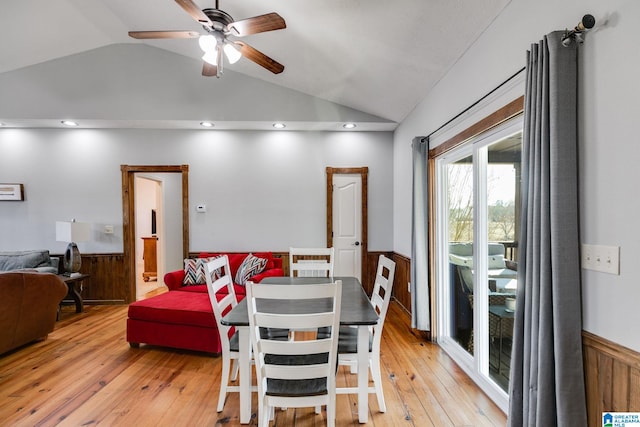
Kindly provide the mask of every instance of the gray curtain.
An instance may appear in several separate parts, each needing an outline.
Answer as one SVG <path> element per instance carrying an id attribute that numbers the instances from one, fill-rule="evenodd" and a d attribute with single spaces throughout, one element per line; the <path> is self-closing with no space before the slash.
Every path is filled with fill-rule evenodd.
<path id="1" fill-rule="evenodd" d="M 428 138 L 416 137 L 412 142 L 413 167 L 412 202 L 412 242 L 411 265 L 411 291 L 412 327 L 421 330 L 430 330 L 430 305 L 428 271 L 429 264 L 428 239 L 428 171 L 427 163 L 428 157 Z"/>
<path id="2" fill-rule="evenodd" d="M 587 426 L 581 336 L 581 290 L 579 254 L 577 159 L 577 46 L 573 42 L 568 48 L 561 45 L 562 32 L 552 32 L 527 53 L 527 75 L 524 120 L 522 184 L 522 223 L 519 251 L 517 300 L 510 382 L 510 404 L 508 422 L 509 427 L 528 426 Z"/>

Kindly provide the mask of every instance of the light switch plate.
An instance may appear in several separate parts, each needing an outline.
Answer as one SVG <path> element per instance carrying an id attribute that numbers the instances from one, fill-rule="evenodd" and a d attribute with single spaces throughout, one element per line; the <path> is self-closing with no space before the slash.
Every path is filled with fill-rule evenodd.
<path id="1" fill-rule="evenodd" d="M 619 256 L 620 246 L 609 246 L 597 245 L 583 244 L 581 248 L 581 267 L 584 269 L 603 272 L 616 275 L 619 275 Z"/>

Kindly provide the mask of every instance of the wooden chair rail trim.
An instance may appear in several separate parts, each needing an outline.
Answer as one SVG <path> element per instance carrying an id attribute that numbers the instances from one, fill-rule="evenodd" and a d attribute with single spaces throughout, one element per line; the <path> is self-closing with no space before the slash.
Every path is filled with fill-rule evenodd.
<path id="1" fill-rule="evenodd" d="M 640 353 L 594 334 L 583 330 L 582 332 L 583 346 L 593 348 L 600 353 L 605 354 L 616 360 L 625 364 L 632 368 L 640 370 Z"/>

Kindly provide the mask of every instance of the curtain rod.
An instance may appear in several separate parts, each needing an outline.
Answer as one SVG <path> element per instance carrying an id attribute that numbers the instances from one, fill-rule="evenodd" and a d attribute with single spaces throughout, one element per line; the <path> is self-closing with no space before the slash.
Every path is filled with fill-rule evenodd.
<path id="1" fill-rule="evenodd" d="M 422 138 L 421 142 L 428 142 L 430 137 L 461 116 L 470 110 L 491 95 L 517 76 L 527 68 L 523 67 L 482 97 L 462 111 L 452 118 L 430 133 L 425 137 Z"/>
<path id="2" fill-rule="evenodd" d="M 595 23 L 595 18 L 589 14 L 585 14 L 580 22 L 575 26 L 573 30 L 565 30 L 565 33 L 561 41 L 563 46 L 568 47 L 574 40 L 580 43 L 584 43 L 584 38 L 583 33 L 594 27 Z M 489 92 L 472 104 L 455 116 L 421 139 L 422 142 L 428 142 L 430 137 L 461 116 L 477 105 L 489 96 L 513 79 L 527 68 L 523 67 L 515 73 Z"/>

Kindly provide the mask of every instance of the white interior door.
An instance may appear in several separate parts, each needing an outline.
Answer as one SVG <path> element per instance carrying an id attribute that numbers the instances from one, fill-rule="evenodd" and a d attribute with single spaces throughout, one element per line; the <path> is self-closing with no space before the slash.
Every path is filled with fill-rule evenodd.
<path id="1" fill-rule="evenodd" d="M 353 276 L 361 280 L 362 262 L 362 180 L 360 174 L 333 175 L 333 219 L 333 244 L 335 252 L 334 271 L 334 276 Z"/>

